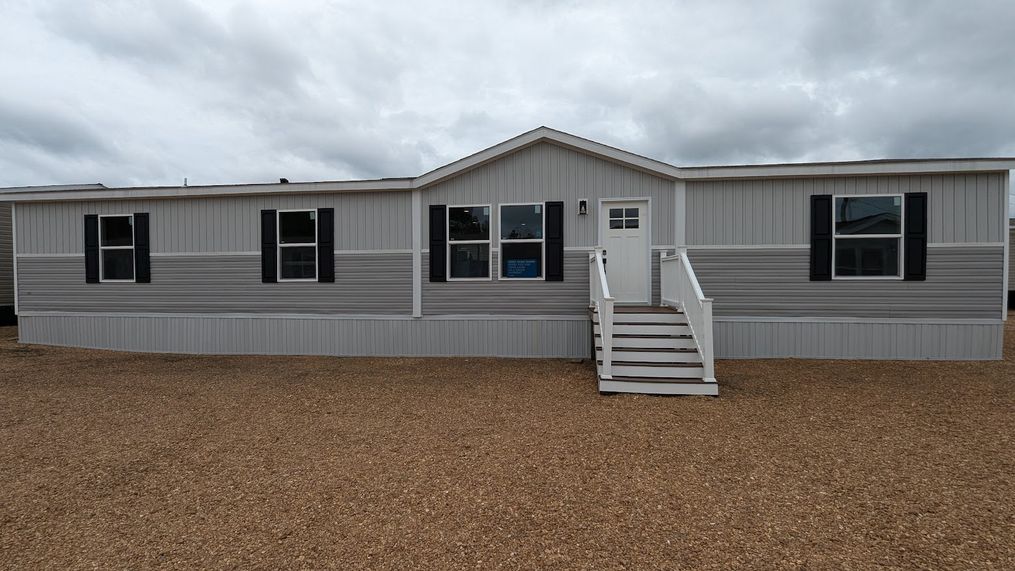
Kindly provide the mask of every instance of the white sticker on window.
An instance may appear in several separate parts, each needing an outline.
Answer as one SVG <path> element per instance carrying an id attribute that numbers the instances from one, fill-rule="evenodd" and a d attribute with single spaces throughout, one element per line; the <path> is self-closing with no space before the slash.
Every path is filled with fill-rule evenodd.
<path id="1" fill-rule="evenodd" d="M 484 207 L 483 210 L 483 215 L 484 215 L 488 216 L 489 214 L 490 208 L 488 207 Z"/>
<path id="2" fill-rule="evenodd" d="M 534 211 L 536 214 L 540 214 L 541 212 L 541 205 L 535 205 L 534 210 Z"/>
<path id="3" fill-rule="evenodd" d="M 899 196 L 895 196 L 894 198 L 893 196 L 893 205 L 896 206 L 901 206 L 902 199 L 903 198 Z"/>

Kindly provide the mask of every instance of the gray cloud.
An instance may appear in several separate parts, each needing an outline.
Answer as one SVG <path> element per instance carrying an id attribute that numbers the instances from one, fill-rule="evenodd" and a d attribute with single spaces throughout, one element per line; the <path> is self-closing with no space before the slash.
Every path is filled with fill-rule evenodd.
<path id="1" fill-rule="evenodd" d="M 631 1 L 623 4 L 530 1 L 462 4 L 455 2 L 336 3 L 324 0 L 125 1 L 9 0 L 0 7 L 0 81 L 5 87 L 0 113 L 0 186 L 100 180 L 109 184 L 160 184 L 269 180 L 285 175 L 293 180 L 414 175 L 543 124 L 678 164 L 702 164 L 930 156 L 1015 155 L 1015 72 L 1015 4 L 974 0 L 957 7 L 945 1 L 867 3 L 793 0 L 774 3 Z"/>

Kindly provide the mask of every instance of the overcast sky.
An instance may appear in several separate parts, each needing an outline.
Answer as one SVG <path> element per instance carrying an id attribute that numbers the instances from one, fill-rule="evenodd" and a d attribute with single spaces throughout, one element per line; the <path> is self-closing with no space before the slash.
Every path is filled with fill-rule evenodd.
<path id="1" fill-rule="evenodd" d="M 0 186 L 86 182 L 125 185 L 208 183 L 413 176 L 543 124 L 678 165 L 918 157 L 1015 156 L 1015 2 L 942 1 L 872 2 L 559 2 L 534 0 L 502 2 L 191 1 L 0 1 Z"/>

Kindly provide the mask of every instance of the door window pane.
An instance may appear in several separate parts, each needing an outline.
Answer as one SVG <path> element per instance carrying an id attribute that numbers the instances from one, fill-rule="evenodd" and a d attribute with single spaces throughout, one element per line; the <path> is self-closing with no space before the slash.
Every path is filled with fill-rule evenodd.
<path id="1" fill-rule="evenodd" d="M 509 278 L 537 278 L 542 277 L 542 243 L 501 243 L 501 257 L 502 277 Z"/>
<path id="2" fill-rule="evenodd" d="M 856 239 L 836 239 L 835 244 L 835 271 L 837 276 L 899 276 L 899 238 L 858 238 Z"/>
<path id="3" fill-rule="evenodd" d="M 102 252 L 102 280 L 134 280 L 134 253 L 133 249 L 104 249 Z"/>
<path id="4" fill-rule="evenodd" d="M 101 217 L 101 246 L 133 246 L 133 237 L 132 216 L 118 216 L 114 217 Z"/>
<path id="5" fill-rule="evenodd" d="M 609 229 L 621 229 L 624 227 L 624 223 L 623 219 L 610 219 L 609 224 Z"/>
<path id="6" fill-rule="evenodd" d="M 280 267 L 282 279 L 312 279 L 316 278 L 316 248 L 313 246 L 299 246 L 297 247 L 284 247 L 280 248 Z"/>
<path id="7" fill-rule="evenodd" d="M 316 242 L 316 211 L 301 211 L 299 212 L 279 212 L 279 240 L 281 244 L 312 244 Z"/>
<path id="8" fill-rule="evenodd" d="M 536 204 L 534 205 L 513 205 L 501 207 L 501 220 L 500 233 L 502 239 L 542 239 L 543 226 L 542 205 Z"/>
<path id="9" fill-rule="evenodd" d="M 452 244 L 449 249 L 450 271 L 450 278 L 489 278 L 489 244 Z"/>
<path id="10" fill-rule="evenodd" d="M 639 219 L 637 218 L 628 218 L 630 219 L 625 219 L 625 228 L 638 228 L 639 226 Z"/>
<path id="11" fill-rule="evenodd" d="M 609 216 L 612 220 L 612 218 L 623 218 L 624 214 L 623 215 L 624 210 L 621 208 L 610 208 L 609 211 Z"/>
<path id="12" fill-rule="evenodd" d="M 639 208 L 625 208 L 624 211 L 624 216 L 627 218 L 637 218 L 639 215 Z"/>
<path id="13" fill-rule="evenodd" d="M 902 196 L 865 196 L 863 197 L 837 197 L 835 207 L 835 232 L 840 235 L 882 234 L 901 234 L 902 204 Z"/>
<path id="14" fill-rule="evenodd" d="M 489 206 L 470 206 L 448 208 L 449 224 L 449 241 L 484 240 L 489 240 Z"/>

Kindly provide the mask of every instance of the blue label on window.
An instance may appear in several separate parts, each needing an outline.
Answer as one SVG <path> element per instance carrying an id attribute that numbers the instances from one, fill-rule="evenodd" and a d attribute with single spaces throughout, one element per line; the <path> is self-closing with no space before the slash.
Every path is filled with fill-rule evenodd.
<path id="1" fill-rule="evenodd" d="M 534 278 L 538 277 L 538 259 L 513 259 L 506 261 L 505 277 L 510 278 Z"/>

